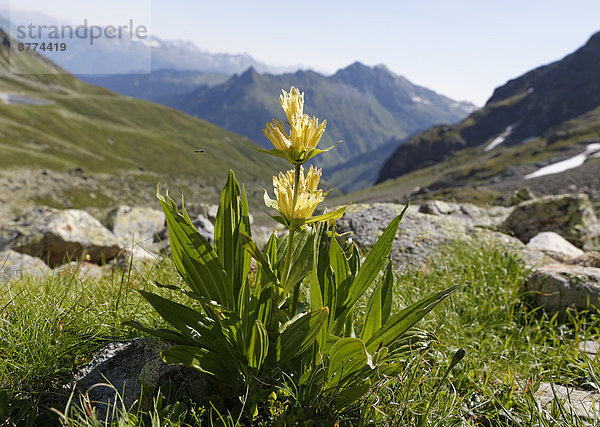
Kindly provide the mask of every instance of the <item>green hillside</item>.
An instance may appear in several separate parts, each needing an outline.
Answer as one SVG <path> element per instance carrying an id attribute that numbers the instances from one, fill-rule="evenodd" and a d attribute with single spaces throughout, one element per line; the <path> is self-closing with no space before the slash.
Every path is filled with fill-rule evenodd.
<path id="1" fill-rule="evenodd" d="M 157 183 L 170 188 L 173 194 L 184 193 L 189 201 L 200 202 L 215 201 L 229 169 L 233 169 L 246 184 L 251 195 L 258 195 L 270 180 L 271 175 L 280 169 L 280 163 L 251 149 L 251 142 L 246 138 L 166 107 L 118 95 L 104 89 L 88 85 L 65 73 L 52 63 L 35 54 L 20 57 L 19 70 L 45 74 L 17 74 L 8 69 L 12 46 L 6 34 L 0 30 L 0 100 L 0 180 L 1 216 L 11 215 L 40 202 L 61 207 L 99 208 L 122 203 L 155 205 L 153 192 Z M 194 154 L 196 148 L 204 148 L 204 153 Z"/>

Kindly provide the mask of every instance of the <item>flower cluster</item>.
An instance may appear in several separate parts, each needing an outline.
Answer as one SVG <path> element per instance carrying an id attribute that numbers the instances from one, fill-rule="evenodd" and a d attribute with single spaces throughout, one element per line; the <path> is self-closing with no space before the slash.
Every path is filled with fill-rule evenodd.
<path id="1" fill-rule="evenodd" d="M 325 130 L 326 124 L 326 119 L 320 125 L 318 118 L 309 116 L 303 112 L 304 102 L 304 94 L 299 92 L 298 88 L 292 87 L 289 93 L 282 90 L 282 95 L 280 95 L 280 103 L 286 115 L 289 126 L 289 133 L 286 129 L 285 122 L 273 119 L 271 123 L 267 123 L 266 128 L 262 130 L 276 148 L 270 152 L 269 153 L 283 157 L 295 164 L 301 164 L 318 154 L 327 150 L 318 150 L 316 147 Z"/>
<path id="2" fill-rule="evenodd" d="M 278 177 L 273 177 L 273 184 L 277 200 L 276 204 L 276 208 L 288 223 L 293 219 L 299 219 L 311 217 L 318 204 L 324 200 L 325 196 L 318 186 L 322 171 L 311 166 L 306 175 L 304 173 L 304 168 L 300 167 L 296 200 L 294 201 L 294 184 L 296 179 L 294 170 L 290 170 L 286 174 L 280 173 Z M 275 208 L 275 204 L 270 204 Z"/>
<path id="3" fill-rule="evenodd" d="M 268 123 L 263 131 L 276 148 L 270 151 L 260 150 L 269 154 L 285 158 L 294 165 L 294 169 L 273 178 L 276 200 L 271 200 L 265 191 L 265 202 L 268 206 L 278 210 L 284 223 L 292 229 L 296 226 L 291 223 L 299 224 L 340 217 L 343 213 L 343 208 L 331 214 L 312 217 L 317 205 L 324 200 L 325 194 L 317 188 L 322 171 L 311 166 L 306 175 L 301 165 L 311 158 L 330 149 L 322 150 L 316 147 L 325 130 L 326 124 L 325 119 L 320 125 L 318 118 L 304 114 L 304 94 L 292 86 L 289 93 L 282 90 L 280 97 L 280 103 L 286 115 L 289 126 L 288 133 L 284 122 L 273 119 L 272 123 Z"/>

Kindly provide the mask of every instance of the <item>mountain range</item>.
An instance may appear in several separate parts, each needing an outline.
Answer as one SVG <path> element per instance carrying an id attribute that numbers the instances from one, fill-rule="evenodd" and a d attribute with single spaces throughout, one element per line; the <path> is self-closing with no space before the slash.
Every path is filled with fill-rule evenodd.
<path id="1" fill-rule="evenodd" d="M 164 97 L 158 101 L 243 135 L 264 147 L 271 145 L 261 131 L 271 118 L 282 119 L 282 111 L 277 99 L 283 87 L 287 90 L 293 85 L 305 92 L 305 109 L 307 113 L 328 120 L 327 130 L 321 144 L 326 147 L 341 141 L 337 148 L 318 158 L 321 166 L 340 168 L 343 163 L 359 156 L 369 155 L 393 139 L 398 141 L 437 123 L 453 123 L 464 117 L 476 107 L 466 102 L 458 102 L 427 89 L 413 84 L 405 78 L 394 74 L 384 66 L 369 67 L 357 62 L 328 77 L 310 70 L 277 75 L 260 73 L 252 68 L 239 75 L 235 75 L 225 82 L 211 87 L 205 86 L 187 94 Z M 376 158 L 381 163 L 371 165 L 369 176 L 355 176 L 353 180 L 332 181 L 332 175 L 326 175 L 333 184 L 346 191 L 367 186 L 374 182 L 376 172 L 385 159 L 385 155 Z"/>
<path id="2" fill-rule="evenodd" d="M 498 87 L 482 109 L 474 112 L 458 124 L 434 126 L 399 146 L 381 169 L 377 180 L 380 184 L 373 188 L 369 197 L 384 198 L 393 193 L 396 198 L 405 198 L 411 193 L 428 197 L 458 197 L 467 196 L 490 200 L 522 186 L 527 186 L 542 194 L 570 191 L 583 191 L 595 194 L 600 192 L 600 81 L 600 32 L 593 35 L 584 46 L 559 61 L 537 68 Z"/>
<path id="3" fill-rule="evenodd" d="M 183 40 L 165 40 L 155 36 L 151 36 L 147 38 L 131 40 L 127 38 L 115 39 L 98 38 L 91 49 L 89 40 L 74 38 L 68 40 L 68 48 L 66 52 L 55 53 L 45 52 L 50 59 L 68 72 L 78 75 L 126 74 L 139 73 L 146 74 L 151 71 L 166 69 L 189 71 L 200 71 L 230 75 L 241 72 L 251 67 L 264 72 L 285 72 L 299 67 L 281 67 L 267 64 L 257 60 L 248 54 L 212 53 L 201 49 L 191 41 Z M 9 15 L 14 23 L 31 23 L 35 25 L 71 25 L 75 27 L 81 23 L 70 23 L 58 18 L 19 9 L 15 7 L 10 10 L 0 8 L 0 26 L 9 34 L 16 34 L 14 25 L 9 24 Z M 49 40 L 40 38 L 40 42 Z"/>

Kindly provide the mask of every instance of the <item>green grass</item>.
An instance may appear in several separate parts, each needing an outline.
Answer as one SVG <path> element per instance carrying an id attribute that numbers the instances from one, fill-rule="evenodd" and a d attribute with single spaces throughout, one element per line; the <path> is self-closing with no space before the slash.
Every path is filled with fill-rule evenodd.
<path id="1" fill-rule="evenodd" d="M 578 343 L 585 339 L 599 339 L 600 323 L 598 316 L 587 313 L 572 313 L 562 322 L 524 304 L 520 298 L 519 287 L 526 274 L 510 255 L 485 247 L 454 246 L 447 249 L 428 272 L 400 274 L 396 291 L 396 311 L 430 293 L 454 284 L 460 285 L 459 290 L 427 316 L 418 326 L 429 333 L 431 340 L 426 348 L 416 348 L 405 357 L 403 371 L 398 377 L 383 379 L 377 390 L 364 401 L 357 415 L 367 424 L 371 421 L 378 425 L 420 425 L 424 412 L 429 411 L 428 420 L 432 425 L 582 425 L 582 421 L 560 413 L 560 404 L 548 412 L 536 406 L 531 396 L 541 381 L 591 389 L 598 386 L 599 364 L 578 351 Z M 177 299 L 182 297 L 150 284 L 155 280 L 168 284 L 181 284 L 169 262 L 142 273 L 116 272 L 98 282 L 71 277 L 28 279 L 0 286 L 0 425 L 40 425 L 59 422 L 51 407 L 67 413 L 74 425 L 95 425 L 74 405 L 67 406 L 71 390 L 65 387 L 71 380 L 71 372 L 88 361 L 95 350 L 108 341 L 134 337 L 136 333 L 120 326 L 122 321 L 133 318 L 146 325 L 159 327 L 163 322 L 138 295 L 136 289 L 149 289 Z M 164 391 L 153 396 L 148 406 L 116 414 L 131 425 L 169 425 L 208 423 L 211 418 L 218 423 L 218 414 L 204 403 L 190 401 L 188 397 Z M 466 349 L 466 357 L 442 380 L 451 358 L 458 348 Z M 183 418 L 173 421 L 174 407 L 184 408 Z"/>

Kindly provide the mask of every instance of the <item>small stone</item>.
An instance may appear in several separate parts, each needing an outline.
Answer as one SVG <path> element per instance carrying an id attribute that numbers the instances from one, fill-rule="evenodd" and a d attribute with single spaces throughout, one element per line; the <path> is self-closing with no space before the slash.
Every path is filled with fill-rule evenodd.
<path id="1" fill-rule="evenodd" d="M 555 399 L 563 405 L 566 413 L 571 414 L 580 418 L 589 419 L 596 419 L 596 415 L 600 410 L 600 394 L 595 391 L 588 391 L 560 385 L 547 383 L 541 383 L 539 388 L 535 394 L 536 398 L 541 405 L 545 409 L 549 411 L 551 410 L 552 403 Z"/>
<path id="2" fill-rule="evenodd" d="M 583 341 L 579 342 L 579 347 L 578 345 L 579 351 L 589 354 L 587 355 L 595 356 L 600 348 L 600 343 L 596 340 L 585 340 L 587 341 Z"/>
<path id="3" fill-rule="evenodd" d="M 39 277 L 45 275 L 49 275 L 51 270 L 42 260 L 38 258 L 12 251 L 0 251 L 0 283 L 18 279 L 23 276 L 31 275 Z"/>
<path id="4" fill-rule="evenodd" d="M 559 261 L 566 261 L 584 254 L 584 251 L 576 247 L 558 234 L 553 232 L 542 232 L 533 237 L 527 244 L 527 247 L 539 250 L 549 255 Z"/>
<path id="5" fill-rule="evenodd" d="M 75 261 L 62 265 L 54 269 L 59 275 L 64 277 L 72 275 L 77 275 L 82 278 L 96 280 L 100 280 L 106 271 L 100 266 L 96 264 L 85 262 L 80 263 Z"/>
<path id="6" fill-rule="evenodd" d="M 566 308 L 574 308 L 580 310 L 591 310 L 597 312 L 600 307 L 600 269 L 566 264 L 550 264 L 536 269 L 528 276 L 523 285 L 526 296 L 536 307 L 542 307 L 550 313 L 559 312 L 563 313 Z"/>

